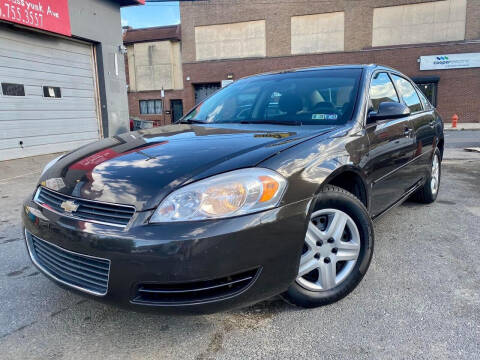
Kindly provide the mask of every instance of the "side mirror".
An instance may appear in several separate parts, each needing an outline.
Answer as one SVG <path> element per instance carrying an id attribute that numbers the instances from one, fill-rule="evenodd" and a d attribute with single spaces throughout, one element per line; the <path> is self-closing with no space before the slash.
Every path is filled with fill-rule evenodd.
<path id="1" fill-rule="evenodd" d="M 410 109 L 403 104 L 395 102 L 383 102 L 379 104 L 379 111 L 371 111 L 368 115 L 367 119 L 367 123 L 373 123 L 379 120 L 392 119 L 396 119 L 406 117 L 410 115 Z"/>

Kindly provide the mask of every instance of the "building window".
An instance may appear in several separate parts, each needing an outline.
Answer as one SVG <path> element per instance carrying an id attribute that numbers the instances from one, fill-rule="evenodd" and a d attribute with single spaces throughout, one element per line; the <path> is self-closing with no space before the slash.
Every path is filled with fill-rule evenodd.
<path id="1" fill-rule="evenodd" d="M 434 1 L 377 8 L 373 10 L 372 46 L 381 46 L 411 44 L 465 40 L 465 35 L 467 0 L 448 0 L 444 1 Z"/>
<path id="2" fill-rule="evenodd" d="M 291 17 L 291 54 L 302 54 L 326 52 L 344 51 L 344 12 L 335 12 L 331 13 L 297 16 Z"/>
<path id="3" fill-rule="evenodd" d="M 22 84 L 6 83 L 2 83 L 2 91 L 3 95 L 10 96 L 25 96 L 25 92 L 24 85 Z"/>
<path id="4" fill-rule="evenodd" d="M 195 96 L 195 102 L 196 106 L 198 104 L 210 96 L 222 87 L 220 83 L 207 83 L 205 84 L 194 84 Z"/>
<path id="5" fill-rule="evenodd" d="M 423 76 L 421 77 L 413 77 L 412 79 L 413 81 L 421 91 L 428 101 L 435 107 L 437 106 L 437 102 L 438 84 L 441 78 L 437 76 Z"/>
<path id="6" fill-rule="evenodd" d="M 139 101 L 140 107 L 140 114 L 148 115 L 153 114 L 162 114 L 163 112 L 163 105 L 162 100 L 141 100 Z"/>
<path id="7" fill-rule="evenodd" d="M 433 82 L 429 83 L 417 83 L 418 88 L 420 89 L 430 103 L 435 107 L 436 107 L 437 99 L 437 83 Z"/>
<path id="8" fill-rule="evenodd" d="M 195 41 L 196 61 L 233 58 L 266 57 L 266 25 L 265 20 L 252 21 L 235 23 L 200 26 L 195 26 Z"/>
<path id="9" fill-rule="evenodd" d="M 43 87 L 43 93 L 44 97 L 51 98 L 61 98 L 61 92 L 60 87 L 44 86 Z"/>

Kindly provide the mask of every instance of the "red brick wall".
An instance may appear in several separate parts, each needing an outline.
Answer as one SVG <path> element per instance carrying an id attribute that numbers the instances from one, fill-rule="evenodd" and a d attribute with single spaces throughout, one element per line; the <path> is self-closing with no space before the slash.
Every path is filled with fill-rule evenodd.
<path id="1" fill-rule="evenodd" d="M 352 52 L 317 54 L 265 58 L 209 61 L 183 64 L 184 83 L 185 89 L 175 95 L 183 96 L 184 102 L 184 113 L 194 106 L 194 93 L 193 84 L 200 83 L 218 82 L 227 78 L 227 74 L 233 73 L 235 79 L 258 73 L 299 67 L 318 66 L 331 64 L 376 63 L 393 67 L 411 77 L 432 76 L 438 76 L 440 80 L 438 86 L 437 107 L 445 121 L 449 121 L 454 113 L 458 114 L 460 122 L 480 122 L 480 103 L 478 99 L 480 92 L 480 68 L 427 71 L 420 71 L 417 60 L 420 56 L 429 55 L 476 52 L 480 52 L 480 43 L 448 43 L 442 44 L 403 46 L 388 48 L 378 48 Z M 190 76 L 190 81 L 185 80 Z"/>
<path id="2" fill-rule="evenodd" d="M 161 96 L 161 91 L 152 91 L 132 92 L 128 92 L 129 109 L 129 113 L 130 117 L 141 118 L 139 119 L 150 120 L 155 121 L 158 126 L 172 123 L 172 115 L 164 113 L 167 111 L 171 111 L 170 106 L 170 99 L 180 99 L 184 100 L 184 114 L 186 110 L 188 110 L 185 106 L 185 98 L 187 98 L 183 90 L 172 90 L 170 91 L 166 90 L 164 99 Z M 140 114 L 140 109 L 139 100 L 150 100 L 152 99 L 163 99 L 163 114 L 148 115 Z"/>
<path id="3" fill-rule="evenodd" d="M 290 40 L 291 36 L 291 16 L 334 12 L 341 11 L 345 13 L 345 51 L 357 51 L 370 48 L 372 44 L 372 29 L 374 8 L 411 4 L 415 4 L 441 0 L 339 0 L 335 1 L 315 0 L 263 0 L 259 1 L 243 0 L 218 0 L 214 1 L 180 1 L 180 9 L 182 33 L 182 57 L 184 62 L 192 62 L 196 60 L 195 49 L 195 27 L 204 25 L 223 24 L 256 20 L 266 20 L 266 49 L 267 57 L 280 56 L 287 56 L 291 54 Z M 465 40 L 471 40 L 480 39 L 480 0 L 467 0 Z"/>
<path id="4" fill-rule="evenodd" d="M 429 55 L 474 52 L 480 52 L 480 43 L 449 43 L 441 44 L 406 46 L 350 52 L 319 54 L 251 59 L 209 61 L 183 64 L 185 90 L 165 91 L 164 110 L 170 110 L 170 99 L 183 99 L 184 114 L 194 106 L 194 91 L 193 84 L 202 83 L 218 82 L 227 78 L 227 74 L 233 73 L 236 79 L 258 73 L 300 67 L 355 63 L 376 63 L 393 67 L 411 77 L 432 76 L 438 76 L 440 80 L 438 85 L 437 106 L 445 121 L 450 121 L 452 115 L 456 113 L 459 117 L 459 122 L 480 122 L 480 103 L 478 99 L 480 92 L 480 68 L 428 71 L 420 71 L 417 59 L 423 55 Z M 146 92 L 128 92 L 130 116 L 156 121 L 160 124 L 170 124 L 172 115 L 140 115 L 139 100 L 144 99 L 161 99 L 161 91 L 150 91 Z M 127 80 L 128 84 L 128 62 L 126 58 Z M 185 79 L 190 76 L 189 82 Z"/>

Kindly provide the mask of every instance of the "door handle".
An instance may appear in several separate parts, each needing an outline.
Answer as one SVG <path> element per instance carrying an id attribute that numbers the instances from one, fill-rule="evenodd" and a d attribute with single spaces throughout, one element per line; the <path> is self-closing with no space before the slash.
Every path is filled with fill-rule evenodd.
<path id="1" fill-rule="evenodd" d="M 436 121 L 435 120 L 431 120 L 429 124 L 431 127 L 434 127 L 436 123 Z"/>
<path id="2" fill-rule="evenodd" d="M 404 136 L 409 136 L 411 134 L 412 130 L 411 128 L 405 127 L 404 132 Z"/>

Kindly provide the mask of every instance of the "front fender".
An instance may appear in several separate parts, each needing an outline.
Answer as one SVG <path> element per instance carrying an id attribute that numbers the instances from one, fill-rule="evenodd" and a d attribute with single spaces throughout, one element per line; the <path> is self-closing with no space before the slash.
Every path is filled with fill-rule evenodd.
<path id="1" fill-rule="evenodd" d="M 276 171 L 283 175 L 288 181 L 289 185 L 283 199 L 284 204 L 292 203 L 315 196 L 322 185 L 328 183 L 337 176 L 347 171 L 353 172 L 360 177 L 365 188 L 368 192 L 368 186 L 362 165 L 366 163 L 366 156 L 368 152 L 368 141 L 365 137 L 347 135 L 339 137 L 331 137 L 320 140 L 313 139 L 283 152 L 259 165 Z"/>

